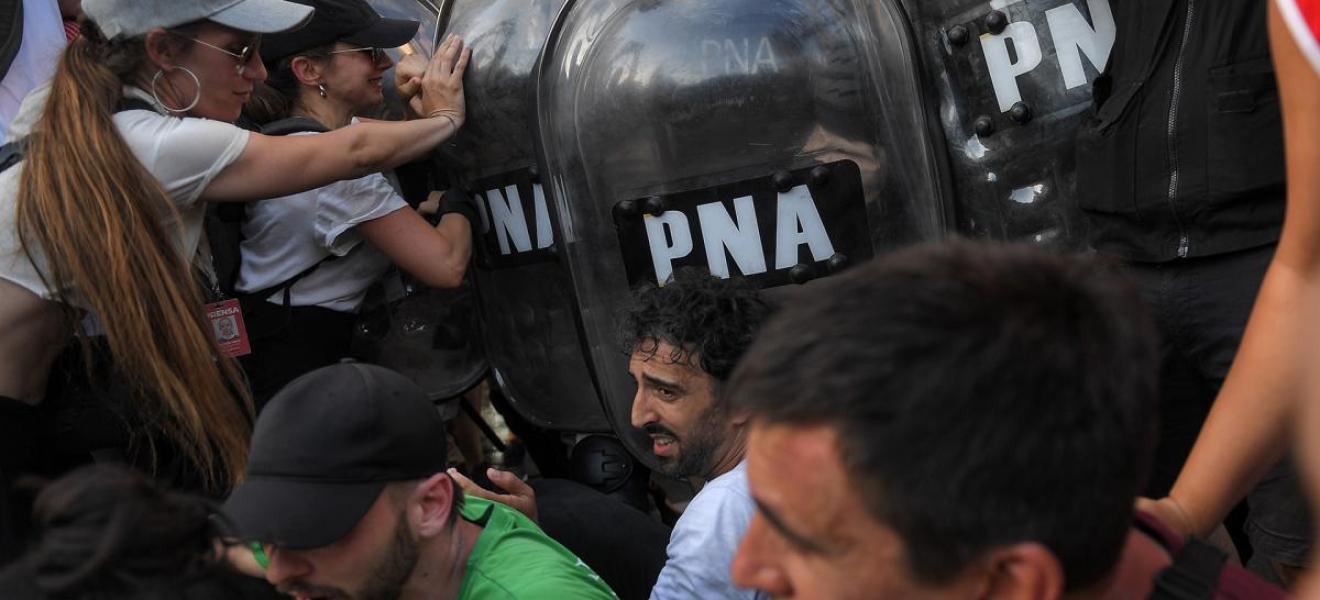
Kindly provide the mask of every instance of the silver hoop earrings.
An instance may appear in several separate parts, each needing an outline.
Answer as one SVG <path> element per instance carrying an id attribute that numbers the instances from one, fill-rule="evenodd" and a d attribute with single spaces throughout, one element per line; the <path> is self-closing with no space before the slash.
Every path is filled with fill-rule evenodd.
<path id="1" fill-rule="evenodd" d="M 200 100 L 201 94 L 201 84 L 197 75 L 187 68 L 181 66 L 177 66 L 173 69 L 181 70 L 193 78 L 197 89 L 196 94 L 192 102 L 185 107 L 181 108 L 173 108 L 165 104 L 161 99 L 156 90 L 159 79 L 166 73 L 160 69 L 153 77 L 151 81 L 151 94 L 156 103 L 170 113 L 185 113 L 196 107 Z"/>
<path id="2" fill-rule="evenodd" d="M 318 84 L 318 89 L 320 97 L 327 98 L 326 88 L 325 88 L 324 84 Z"/>

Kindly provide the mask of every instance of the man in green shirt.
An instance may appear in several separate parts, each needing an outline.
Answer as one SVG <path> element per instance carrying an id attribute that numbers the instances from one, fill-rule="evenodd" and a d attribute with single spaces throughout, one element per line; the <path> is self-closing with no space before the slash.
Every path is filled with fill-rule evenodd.
<path id="1" fill-rule="evenodd" d="M 281 591 L 300 599 L 399 600 L 573 598 L 583 600 L 617 600 L 606 584 L 581 560 L 545 535 L 534 523 L 512 509 L 477 498 L 466 498 L 447 474 L 445 427 L 425 393 L 401 375 L 380 367 L 358 364 L 341 364 L 320 369 L 296 379 L 274 397 L 257 420 L 245 483 L 228 499 L 223 510 L 237 537 L 258 542 L 258 562 L 265 562 L 266 578 Z"/>

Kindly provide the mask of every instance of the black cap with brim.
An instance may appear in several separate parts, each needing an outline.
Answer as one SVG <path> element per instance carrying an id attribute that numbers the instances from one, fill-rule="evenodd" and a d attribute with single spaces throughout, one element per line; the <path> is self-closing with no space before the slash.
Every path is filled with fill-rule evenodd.
<path id="1" fill-rule="evenodd" d="M 369 510 L 383 491 L 387 482 L 336 483 L 257 478 L 247 480 L 224 504 L 223 511 L 229 522 L 229 534 L 244 540 L 255 540 L 281 547 L 295 549 L 309 549 L 327 546 L 347 534 Z"/>
<path id="2" fill-rule="evenodd" d="M 315 7 L 315 13 L 307 24 L 299 30 L 268 35 L 264 37 L 260 55 L 269 67 L 285 57 L 340 41 L 367 47 L 392 48 L 402 46 L 414 38 L 420 26 L 419 21 L 387 18 L 382 17 L 364 0 L 296 0 Z"/>
<path id="3" fill-rule="evenodd" d="M 357 33 L 340 38 L 342 41 L 367 47 L 394 48 L 406 44 L 413 39 L 420 27 L 420 23 L 416 21 L 385 18 L 381 18 L 367 28 Z"/>

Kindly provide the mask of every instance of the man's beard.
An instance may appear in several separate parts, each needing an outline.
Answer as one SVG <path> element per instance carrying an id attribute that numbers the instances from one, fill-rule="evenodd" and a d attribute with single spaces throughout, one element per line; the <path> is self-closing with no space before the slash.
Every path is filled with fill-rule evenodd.
<path id="1" fill-rule="evenodd" d="M 712 407 L 708 409 L 694 421 L 691 429 L 686 436 L 680 438 L 669 429 L 661 427 L 663 433 L 678 440 L 680 449 L 677 457 L 665 460 L 662 466 L 662 471 L 669 476 L 677 478 L 705 477 L 709 475 L 715 455 L 723 440 L 724 433 L 720 425 L 721 412 Z"/>
<path id="2" fill-rule="evenodd" d="M 361 593 L 357 596 L 357 600 L 397 600 L 401 596 L 403 588 L 416 566 L 420 555 L 419 543 L 412 538 L 408 527 L 405 513 L 401 510 L 396 524 L 394 539 L 388 552 L 375 567 L 368 577 Z"/>
<path id="3" fill-rule="evenodd" d="M 403 587 L 416 567 L 420 554 L 419 544 L 411 536 L 407 526 L 406 515 L 400 510 L 399 519 L 395 526 L 393 540 L 387 552 L 376 564 L 370 572 L 362 589 L 358 594 L 351 595 L 342 589 L 330 586 L 312 586 L 299 581 L 286 586 L 282 586 L 279 591 L 288 595 L 298 595 L 314 597 L 327 597 L 350 598 L 354 600 L 397 600 L 401 595 Z"/>

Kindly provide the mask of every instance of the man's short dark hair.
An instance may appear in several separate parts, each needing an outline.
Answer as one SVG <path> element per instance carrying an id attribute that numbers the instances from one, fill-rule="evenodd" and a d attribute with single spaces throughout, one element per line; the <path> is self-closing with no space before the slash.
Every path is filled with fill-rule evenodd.
<path id="1" fill-rule="evenodd" d="M 624 323 L 620 330 L 621 344 L 626 352 L 640 351 L 654 355 L 661 341 L 671 344 L 676 350 L 665 359 L 681 363 L 697 358 L 699 367 L 720 384 L 728 380 L 735 366 L 749 346 L 763 323 L 773 310 L 755 286 L 743 279 L 721 279 L 692 268 L 678 269 L 664 286 L 649 285 L 638 289 L 624 317 Z"/>
<path id="2" fill-rule="evenodd" d="M 1157 350 L 1141 301 L 1110 267 L 1093 260 L 1057 256 L 1030 247 L 956 242 L 908 249 L 819 283 L 814 292 L 770 321 L 729 383 L 729 401 L 749 409 L 761 425 L 828 426 L 839 434 L 838 451 L 873 518 L 895 530 L 904 543 L 912 575 L 928 583 L 948 582 L 977 558 L 998 547 L 1029 541 L 1045 544 L 1062 563 L 1069 592 L 1093 584 L 1113 569 L 1131 526 L 1133 501 L 1144 482 L 1154 438 Z"/>

